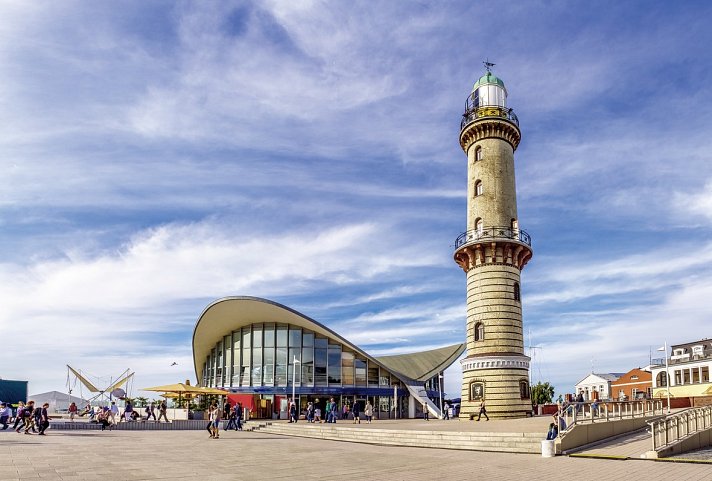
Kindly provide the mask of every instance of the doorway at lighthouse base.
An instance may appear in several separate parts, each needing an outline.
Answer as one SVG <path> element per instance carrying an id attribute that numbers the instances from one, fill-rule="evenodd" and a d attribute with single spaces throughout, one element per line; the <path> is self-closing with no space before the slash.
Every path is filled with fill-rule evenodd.
<path id="1" fill-rule="evenodd" d="M 484 361 L 473 359 L 463 359 L 463 387 L 460 414 L 461 419 L 475 419 L 479 416 L 481 402 L 484 398 L 487 415 L 493 419 L 520 418 L 532 415 L 532 410 L 528 372 L 528 356 L 517 356 L 510 360 L 497 362 L 500 363 L 521 364 L 522 367 L 495 367 L 483 369 L 467 369 L 467 365 L 490 363 L 494 365 L 494 361 Z"/>

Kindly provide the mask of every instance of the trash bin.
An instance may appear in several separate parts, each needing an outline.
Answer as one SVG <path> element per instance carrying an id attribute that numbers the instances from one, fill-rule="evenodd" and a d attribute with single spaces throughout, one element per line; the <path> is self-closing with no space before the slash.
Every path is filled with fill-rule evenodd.
<path id="1" fill-rule="evenodd" d="M 542 457 L 555 457 L 555 440 L 541 440 L 541 451 Z"/>

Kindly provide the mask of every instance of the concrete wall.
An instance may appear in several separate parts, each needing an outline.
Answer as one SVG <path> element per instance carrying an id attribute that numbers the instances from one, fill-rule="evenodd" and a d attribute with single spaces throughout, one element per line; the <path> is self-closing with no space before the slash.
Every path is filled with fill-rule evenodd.
<path id="1" fill-rule="evenodd" d="M 712 429 L 706 431 L 695 433 L 674 446 L 663 449 L 657 452 L 657 457 L 661 458 L 679 454 L 706 447 L 712 446 Z"/>
<path id="2" fill-rule="evenodd" d="M 626 419 L 614 421 L 596 423 L 578 424 L 558 438 L 557 443 L 557 454 L 611 437 L 641 429 L 647 426 L 647 421 L 653 417 Z M 651 449 L 652 447 L 652 436 L 651 438 Z"/>

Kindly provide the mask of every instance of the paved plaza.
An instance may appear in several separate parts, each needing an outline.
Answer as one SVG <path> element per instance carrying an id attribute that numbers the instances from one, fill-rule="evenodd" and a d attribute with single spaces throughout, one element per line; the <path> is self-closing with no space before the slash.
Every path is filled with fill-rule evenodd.
<path id="1" fill-rule="evenodd" d="M 152 480 L 156 479 L 263 480 L 297 479 L 316 480 L 456 480 L 473 478 L 492 480 L 549 479 L 619 479 L 626 472 L 635 472 L 638 478 L 650 480 L 712 480 L 712 468 L 708 465 L 685 464 L 635 460 L 619 461 L 565 457 L 543 458 L 537 455 L 512 454 L 382 446 L 270 435 L 257 432 L 226 432 L 217 440 L 208 439 L 208 432 L 192 431 L 50 431 L 46 437 L 19 434 L 9 431 L 0 432 L 0 480 L 36 479 L 59 480 Z"/>

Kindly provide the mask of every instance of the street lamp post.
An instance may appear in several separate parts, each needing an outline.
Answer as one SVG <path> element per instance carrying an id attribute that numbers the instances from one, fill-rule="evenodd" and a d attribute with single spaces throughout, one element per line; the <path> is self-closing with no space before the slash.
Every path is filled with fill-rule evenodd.
<path id="1" fill-rule="evenodd" d="M 442 372 L 438 374 L 439 385 L 440 403 L 440 420 L 444 419 L 443 406 L 443 399 L 442 384 L 443 376 Z"/>
<path id="2" fill-rule="evenodd" d="M 293 369 L 292 390 L 292 402 L 295 403 L 295 408 L 297 409 L 297 413 L 300 412 L 299 411 L 299 407 L 296 402 L 295 393 L 296 389 L 296 364 L 301 364 L 301 360 L 297 360 L 296 356 L 294 356 L 293 359 Z M 298 413 L 297 415 L 297 419 L 298 417 Z"/>
<path id="3" fill-rule="evenodd" d="M 669 366 L 667 352 L 667 341 L 666 340 L 662 349 L 664 352 L 665 360 L 666 388 L 667 398 L 667 414 L 670 414 L 670 385 Z"/>

